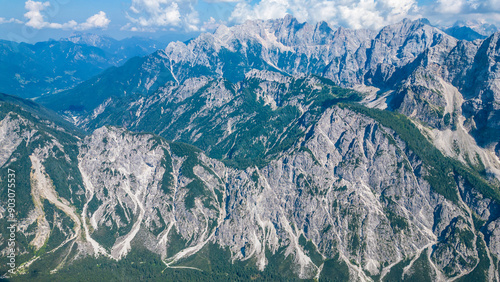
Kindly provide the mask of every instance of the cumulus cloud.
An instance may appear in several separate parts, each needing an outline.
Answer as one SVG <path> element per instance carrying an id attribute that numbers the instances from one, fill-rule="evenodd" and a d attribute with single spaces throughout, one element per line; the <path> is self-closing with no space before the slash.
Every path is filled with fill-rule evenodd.
<path id="1" fill-rule="evenodd" d="M 41 29 L 46 27 L 51 28 L 62 28 L 62 24 L 52 23 L 46 22 L 41 12 L 51 5 L 49 2 L 38 2 L 30 0 L 25 2 L 25 8 L 28 12 L 27 11 L 24 15 L 28 20 L 26 23 L 27 26 L 37 29 Z M 71 22 L 71 25 L 76 25 L 76 22 Z M 69 21 L 67 24 L 70 25 Z"/>
<path id="2" fill-rule="evenodd" d="M 252 6 L 249 2 L 242 2 L 237 4 L 231 15 L 230 20 L 236 22 L 241 22 L 251 19 L 264 19 L 279 18 L 289 13 L 293 15 L 300 21 L 316 22 L 323 20 L 353 28 L 378 28 L 389 23 L 401 20 L 406 17 L 413 17 L 417 16 L 417 5 L 415 0 L 263 0 Z"/>
<path id="3" fill-rule="evenodd" d="M 252 6 L 251 4 L 245 2 L 241 2 L 237 4 L 235 8 L 230 17 L 230 21 L 242 22 L 246 20 L 260 19 L 265 20 L 284 17 L 293 4 L 286 0 L 261 0 L 260 2 Z"/>
<path id="4" fill-rule="evenodd" d="M 81 30 L 86 30 L 96 28 L 104 29 L 108 27 L 110 21 L 107 17 L 105 12 L 101 11 L 99 13 L 92 16 L 87 19 L 86 22 L 79 24 L 76 29 Z"/>
<path id="5" fill-rule="evenodd" d="M 452 13 L 457 14 L 455 13 L 460 13 L 464 7 L 465 1 L 461 0 L 439 0 L 438 2 L 437 0 L 438 6 L 438 11 L 441 13 Z"/>
<path id="6" fill-rule="evenodd" d="M 130 22 L 123 27 L 124 30 L 139 31 L 156 31 L 158 28 L 167 29 L 183 28 L 187 31 L 198 31 L 200 22 L 198 13 L 193 6 L 196 2 L 189 0 L 132 0 L 132 4 L 129 9 L 131 11 L 126 15 Z"/>
<path id="7" fill-rule="evenodd" d="M 212 17 L 211 17 L 206 21 L 204 22 L 201 28 L 202 31 L 213 30 L 217 29 L 219 26 L 219 25 L 223 24 L 223 23 L 216 20 Z"/>
<path id="8" fill-rule="evenodd" d="M 192 9 L 192 11 L 188 13 L 183 17 L 183 21 L 184 29 L 188 31 L 196 31 L 200 30 L 199 25 L 200 25 L 200 21 L 198 12 L 196 10 Z"/>
<path id="9" fill-rule="evenodd" d="M 107 17 L 105 13 L 101 11 L 97 14 L 88 18 L 86 22 L 79 24 L 75 21 L 71 20 L 65 23 L 54 23 L 46 21 L 45 17 L 42 13 L 46 8 L 50 7 L 50 2 L 40 2 L 29 0 L 25 2 L 25 8 L 27 11 L 23 16 L 29 20 L 24 25 L 37 29 L 47 28 L 60 29 L 69 29 L 84 30 L 94 28 L 106 28 L 110 21 Z"/>
<path id="10" fill-rule="evenodd" d="M 241 2 L 241 0 L 204 0 L 204 2 L 209 3 L 228 3 Z"/>

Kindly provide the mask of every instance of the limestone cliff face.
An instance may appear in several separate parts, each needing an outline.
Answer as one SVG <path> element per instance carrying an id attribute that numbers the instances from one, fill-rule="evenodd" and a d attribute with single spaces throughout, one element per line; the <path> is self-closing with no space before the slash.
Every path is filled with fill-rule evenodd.
<path id="1" fill-rule="evenodd" d="M 222 216 L 224 186 L 207 164 L 200 161 L 194 148 L 186 145 L 170 145 L 161 139 L 145 134 L 132 134 L 122 129 L 100 128 L 82 142 L 83 149 L 80 153 L 79 164 L 87 190 L 87 202 L 83 208 L 84 216 L 89 218 L 92 232 L 88 231 L 89 237 L 95 238 L 94 249 L 96 253 L 102 252 L 116 259 L 125 256 L 131 247 L 131 242 L 141 235 L 146 240 L 148 248 L 166 258 L 175 255 L 167 251 L 172 233 L 176 233 L 192 245 L 200 248 L 212 238 Z M 109 238 L 110 234 L 116 234 L 114 240 Z"/>
<path id="2" fill-rule="evenodd" d="M 346 265 L 352 280 L 370 280 L 388 275 L 401 268 L 400 278 L 410 278 L 424 265 L 431 280 L 443 280 L 467 275 L 486 259 L 489 266 L 481 269 L 490 280 L 498 279 L 498 266 L 494 260 L 499 256 L 497 227 L 499 208 L 497 202 L 480 193 L 458 174 L 452 186 L 457 200 L 443 196 L 428 181 L 433 169 L 400 138 L 396 132 L 373 119 L 349 108 L 334 106 L 324 111 L 316 122 L 308 127 L 305 135 L 267 164 L 240 169 L 210 158 L 194 147 L 180 143 L 172 143 L 150 134 L 137 134 L 115 127 L 101 127 L 85 138 L 64 143 L 54 135 L 31 152 L 31 192 L 33 203 L 23 217 L 22 233 L 36 250 L 46 245 L 45 253 L 58 248 L 65 251 L 54 270 L 60 269 L 76 258 L 89 255 L 99 255 L 121 260 L 134 248 L 143 246 L 162 257 L 167 267 L 183 266 L 183 262 L 210 244 L 229 249 L 233 260 L 247 260 L 263 271 L 273 256 L 279 254 L 291 260 L 293 267 L 292 275 L 302 278 L 313 278 L 321 274 L 325 260 L 334 259 Z M 0 124 L 6 133 L 2 141 L 11 140 L 12 146 L 5 146 L 3 155 L 12 157 L 23 145 L 17 140 L 41 127 L 16 113 L 8 113 Z M 71 153 L 57 160 L 79 170 L 78 185 L 72 186 L 69 194 L 64 194 L 55 172 L 47 161 L 56 147 L 65 153 L 71 145 L 77 145 L 77 158 Z M 55 235 L 50 230 L 56 226 L 65 235 L 60 244 L 49 244 Z M 31 130 L 18 131 L 20 121 L 26 123 Z M 478 220 L 486 222 L 481 231 L 476 228 Z M 49 258 L 39 253 L 32 258 L 40 260 Z"/>

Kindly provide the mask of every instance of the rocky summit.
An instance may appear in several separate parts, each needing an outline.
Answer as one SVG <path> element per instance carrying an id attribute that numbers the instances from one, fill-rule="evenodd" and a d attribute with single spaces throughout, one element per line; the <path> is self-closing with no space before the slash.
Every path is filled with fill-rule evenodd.
<path id="1" fill-rule="evenodd" d="M 0 197 L 1 249 L 0 270 L 14 281 L 35 280 L 68 280 L 77 275 L 83 280 L 252 281 L 500 281 L 500 150 L 499 119 L 500 88 L 496 85 L 498 33 L 471 41 L 457 39 L 422 20 L 405 20 L 377 31 L 333 28 L 324 21 L 312 26 L 288 16 L 280 20 L 252 21 L 233 27 L 220 26 L 213 34 L 203 34 L 187 43 L 175 42 L 145 57 L 129 59 L 123 66 L 113 67 L 71 89 L 35 100 L 45 106 L 6 94 L 0 94 L 0 184 L 4 192 Z M 9 273 L 9 182 L 15 175 L 17 267 Z"/>

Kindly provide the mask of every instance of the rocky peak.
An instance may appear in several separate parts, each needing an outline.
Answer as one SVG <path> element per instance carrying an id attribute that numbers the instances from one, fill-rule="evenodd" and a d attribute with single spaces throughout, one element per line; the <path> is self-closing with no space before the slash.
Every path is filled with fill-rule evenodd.
<path id="1" fill-rule="evenodd" d="M 486 37 L 498 31 L 498 28 L 493 24 L 485 23 L 484 21 L 474 20 L 468 20 L 466 21 L 458 21 L 454 24 L 452 28 L 468 28 L 481 35 Z"/>
<path id="2" fill-rule="evenodd" d="M 65 41 L 69 41 L 74 43 L 77 44 L 83 44 L 96 47 L 103 48 L 110 48 L 112 44 L 114 44 L 118 41 L 114 39 L 109 37 L 108 37 L 90 33 L 73 33 L 70 37 L 62 39 L 61 40 Z"/>
<path id="3" fill-rule="evenodd" d="M 406 19 L 399 23 L 385 27 L 381 30 L 372 42 L 371 51 L 371 58 L 370 65 L 389 64 L 397 67 L 403 65 L 407 64 L 415 59 L 419 55 L 423 53 L 426 49 L 439 45 L 444 45 L 445 49 L 455 46 L 457 40 L 450 37 L 440 30 L 427 24 L 425 20 L 410 20 Z"/>
<path id="4" fill-rule="evenodd" d="M 127 96 L 131 94 L 150 95 L 169 82 L 181 86 L 184 81 L 193 77 L 224 78 L 234 83 L 242 81 L 252 69 L 278 72 L 289 75 L 315 74 L 328 78 L 340 86 L 363 89 L 367 86 L 383 89 L 380 99 L 386 107 L 408 115 L 436 129 L 456 128 L 455 123 L 463 112 L 467 130 L 477 130 L 486 123 L 491 132 L 486 135 L 496 137 L 497 120 L 496 115 L 499 88 L 496 84 L 496 45 L 499 34 L 495 34 L 486 40 L 470 42 L 460 41 L 432 26 L 425 19 L 415 20 L 406 19 L 398 23 L 384 27 L 378 32 L 368 30 L 334 29 L 324 22 L 313 25 L 298 22 L 295 18 L 288 16 L 283 19 L 264 21 L 258 20 L 231 27 L 221 26 L 212 34 L 205 33 L 187 43 L 171 42 L 167 48 L 114 71 L 106 73 L 107 79 L 99 79 L 87 84 L 88 88 L 73 95 L 73 99 L 81 100 L 81 95 L 99 92 L 105 95 Z M 92 99 L 100 99 L 91 106 L 100 105 L 109 98 L 92 95 Z M 54 99 L 55 108 L 62 104 L 61 99 Z M 456 94 L 452 87 L 459 89 L 460 94 Z M 115 81 L 107 85 L 101 85 L 107 81 Z M 497 140 L 487 140 L 493 143 L 498 144 Z"/>

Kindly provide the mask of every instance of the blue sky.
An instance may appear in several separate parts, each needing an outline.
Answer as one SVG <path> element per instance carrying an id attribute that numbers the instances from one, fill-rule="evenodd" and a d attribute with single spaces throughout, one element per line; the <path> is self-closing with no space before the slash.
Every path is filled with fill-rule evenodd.
<path id="1" fill-rule="evenodd" d="M 68 36 L 75 32 L 88 32 L 109 35 L 116 38 L 135 36 L 157 37 L 161 36 L 188 37 L 201 32 L 211 31 L 220 24 L 233 25 L 251 19 L 264 19 L 280 18 L 287 14 L 291 14 L 299 20 L 313 23 L 324 20 L 335 26 L 377 29 L 385 25 L 400 21 L 404 18 L 412 18 L 427 17 L 434 25 L 450 25 L 459 20 L 479 20 L 499 26 L 500 20 L 500 0 L 440 0 L 436 1 L 420 0 L 84 0 L 70 0 L 24 1 L 0 0 L 0 39 L 31 42 Z"/>

